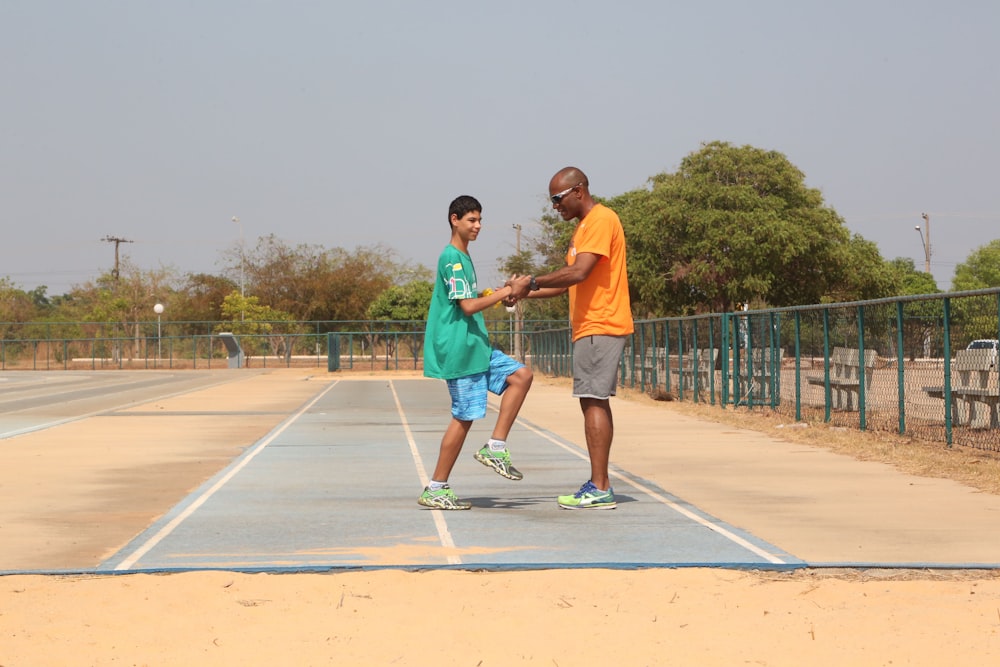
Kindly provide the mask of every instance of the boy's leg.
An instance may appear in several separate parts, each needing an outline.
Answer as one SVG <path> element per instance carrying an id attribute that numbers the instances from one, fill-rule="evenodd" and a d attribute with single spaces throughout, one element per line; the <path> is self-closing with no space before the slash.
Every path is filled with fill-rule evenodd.
<path id="1" fill-rule="evenodd" d="M 512 426 L 517 417 L 532 383 L 533 379 L 532 371 L 526 367 L 522 367 L 507 377 L 507 387 L 501 396 L 501 401 L 499 414 L 491 436 L 496 440 L 506 441 Z"/>
<path id="2" fill-rule="evenodd" d="M 533 379 L 533 373 L 521 363 L 499 351 L 494 351 L 491 357 L 489 376 L 489 391 L 502 397 L 499 414 L 490 441 L 475 453 L 476 460 L 492 469 L 505 478 L 517 481 L 523 479 L 523 475 L 512 465 L 509 452 L 506 446 L 506 439 L 524 401 Z"/>
<path id="3" fill-rule="evenodd" d="M 454 510 L 471 509 L 472 503 L 458 498 L 447 483 L 451 471 L 461 450 L 472 422 L 459 420 L 453 417 L 445 431 L 441 441 L 437 463 L 429 486 L 425 488 L 418 500 L 418 504 L 437 509 Z"/>
<path id="4" fill-rule="evenodd" d="M 479 374 L 447 381 L 448 388 L 452 401 L 452 418 L 442 437 L 437 464 L 430 484 L 418 499 L 418 504 L 439 509 L 460 510 L 471 508 L 471 503 L 459 499 L 447 484 L 448 479 L 474 420 L 483 418 L 486 414 L 487 374 Z"/>
<path id="5" fill-rule="evenodd" d="M 460 453 L 473 421 L 462 421 L 453 417 L 450 422 L 442 438 L 437 463 L 431 481 L 442 482 L 447 482 L 454 465 Z"/>

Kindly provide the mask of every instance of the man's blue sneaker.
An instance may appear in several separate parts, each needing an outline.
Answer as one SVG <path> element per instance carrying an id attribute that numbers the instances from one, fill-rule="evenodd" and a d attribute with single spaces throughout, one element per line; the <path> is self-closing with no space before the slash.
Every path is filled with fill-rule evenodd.
<path id="1" fill-rule="evenodd" d="M 599 490 L 589 479 L 576 494 L 559 496 L 557 500 L 560 507 L 567 509 L 613 509 L 617 507 L 612 487 L 605 491 Z"/>

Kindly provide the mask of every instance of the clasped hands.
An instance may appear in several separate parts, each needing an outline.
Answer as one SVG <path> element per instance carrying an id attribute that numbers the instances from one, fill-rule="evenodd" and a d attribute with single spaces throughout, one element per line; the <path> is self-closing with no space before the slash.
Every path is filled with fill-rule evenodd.
<path id="1" fill-rule="evenodd" d="M 527 297 L 530 290 L 531 275 L 520 275 L 514 274 L 505 282 L 504 286 L 511 288 L 511 294 L 501 302 L 507 307 L 512 307 L 519 301 Z"/>

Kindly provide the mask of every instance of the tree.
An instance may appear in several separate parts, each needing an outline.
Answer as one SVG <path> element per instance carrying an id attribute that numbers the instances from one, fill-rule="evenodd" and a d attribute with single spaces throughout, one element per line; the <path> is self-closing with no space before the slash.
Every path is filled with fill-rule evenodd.
<path id="1" fill-rule="evenodd" d="M 237 336 L 247 337 L 240 341 L 241 348 L 248 359 L 254 354 L 263 352 L 264 344 L 268 346 L 272 355 L 290 354 L 292 347 L 292 336 L 299 332 L 292 315 L 262 304 L 258 296 L 245 296 L 235 290 L 224 298 L 221 309 L 223 316 L 229 319 L 216 325 L 216 332 L 230 332 Z"/>
<path id="2" fill-rule="evenodd" d="M 365 319 L 367 308 L 378 295 L 392 285 L 407 280 L 429 277 L 429 272 L 421 266 L 413 267 L 401 264 L 392 250 L 380 245 L 359 248 L 351 252 L 337 247 L 331 250 L 309 245 L 290 246 L 273 234 L 259 239 L 255 248 L 241 258 L 246 275 L 245 294 L 258 296 L 262 303 L 294 315 L 296 319 L 312 321 L 344 321 Z"/>
<path id="3" fill-rule="evenodd" d="M 386 321 L 421 321 L 425 320 L 430 304 L 433 291 L 433 284 L 426 280 L 414 280 L 404 285 L 395 285 L 382 292 L 369 306 L 366 312 L 368 319 Z"/>
<path id="4" fill-rule="evenodd" d="M 628 242 L 629 266 L 636 311 L 656 315 L 730 310 L 738 303 L 755 302 L 778 306 L 818 303 L 833 294 L 880 293 L 889 276 L 881 271 L 882 263 L 873 245 L 851 236 L 838 213 L 825 205 L 820 191 L 805 186 L 804 175 L 779 152 L 713 141 L 685 158 L 676 173 L 651 177 L 650 187 L 630 192 L 611 200 L 623 221 Z"/>
<path id="5" fill-rule="evenodd" d="M 70 315 L 69 319 L 90 324 L 84 325 L 88 335 L 107 339 L 110 350 L 100 349 L 98 353 L 111 355 L 116 360 L 127 355 L 132 358 L 140 358 L 144 352 L 141 341 L 155 334 L 155 316 L 152 308 L 158 302 L 167 303 L 174 290 L 175 271 L 168 267 L 152 270 L 141 270 L 126 256 L 121 259 L 119 272 L 117 277 L 110 272 L 104 273 L 95 281 L 74 287 L 60 306 L 60 315 Z M 125 345 L 130 339 L 131 343 L 130 349 Z"/>
<path id="6" fill-rule="evenodd" d="M 909 302 L 904 305 L 903 334 L 904 353 L 912 361 L 918 357 L 930 357 L 933 351 L 939 348 L 941 343 L 941 323 L 943 319 L 943 310 L 941 300 L 934 300 Z M 899 287 L 896 293 L 900 295 L 926 295 L 940 293 L 932 275 L 922 271 L 918 271 L 912 259 L 899 257 L 886 264 L 896 276 L 896 283 Z"/>
<path id="7" fill-rule="evenodd" d="M 426 280 L 414 280 L 402 286 L 395 285 L 382 292 L 368 307 L 367 314 L 369 320 L 387 322 L 390 330 L 406 330 L 421 329 L 420 333 L 404 336 L 403 340 L 413 357 L 417 357 L 422 346 L 423 337 L 422 328 L 428 312 L 433 292 L 433 283 Z M 393 338 L 386 339 L 386 352 L 391 355 L 393 348 Z"/>
<path id="8" fill-rule="evenodd" d="M 539 218 L 540 233 L 536 236 L 528 234 L 527 238 L 529 249 L 497 260 L 499 268 L 504 275 L 538 275 L 551 272 L 565 265 L 565 256 L 570 244 L 576 225 L 576 221 L 565 221 L 550 210 L 545 210 Z M 568 322 L 568 297 L 563 295 L 555 298 L 522 300 L 519 304 L 518 320 L 543 326 L 552 321 Z"/>
<path id="9" fill-rule="evenodd" d="M 225 277 L 201 273 L 193 274 L 188 273 L 185 277 L 181 285 L 169 300 L 169 316 L 172 321 L 199 322 L 213 322 L 223 319 L 222 307 L 225 297 L 239 288 L 237 284 Z"/>
<path id="10" fill-rule="evenodd" d="M 0 322 L 7 323 L 17 323 L 28 322 L 38 318 L 41 309 L 34 292 L 27 292 L 17 286 L 8 278 L 0 278 Z M 46 288 L 41 288 L 43 296 Z"/>
<path id="11" fill-rule="evenodd" d="M 977 297 L 957 300 L 954 305 L 952 313 L 955 323 L 952 329 L 952 339 L 964 344 L 969 341 L 981 338 L 994 339 L 1000 337 L 998 322 L 998 300 L 995 294 Z M 960 291 L 983 289 L 1000 286 L 1000 238 L 977 248 L 969 255 L 965 261 L 957 265 L 952 283 L 953 290 Z"/>
<path id="12" fill-rule="evenodd" d="M 974 290 L 1000 286 L 1000 238 L 977 248 L 967 257 L 966 261 L 957 265 L 951 287 L 956 291 Z"/>

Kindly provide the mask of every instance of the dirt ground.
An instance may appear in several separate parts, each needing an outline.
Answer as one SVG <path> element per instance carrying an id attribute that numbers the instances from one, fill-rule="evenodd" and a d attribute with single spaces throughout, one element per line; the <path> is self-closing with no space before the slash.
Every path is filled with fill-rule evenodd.
<path id="1" fill-rule="evenodd" d="M 582 568 L 526 571 L 335 571 L 327 573 L 260 574 L 208 571 L 169 574 L 59 575 L 10 574 L 0 577 L 0 667 L 67 665 L 456 665 L 476 667 L 515 665 L 569 666 L 596 663 L 628 665 L 987 665 L 1000 661 L 1000 572 L 989 570 L 828 568 L 786 572 L 696 568 L 619 570 Z M 94 470 L 93 450 L 62 451 L 59 488 L 48 487 L 41 449 L 23 454 L 29 436 L 4 443 L 0 463 L 4 480 L 20 480 L 17 495 L 3 496 L 3 504 L 32 503 L 57 507 L 63 497 L 83 499 L 89 480 L 81 477 L 73 489 L 74 471 Z M 205 433 L 217 445 L 205 466 L 176 467 L 174 496 L 182 496 L 228 459 L 227 448 L 251 442 L 270 426 L 259 422 L 238 433 L 239 442 L 223 443 L 218 433 Z M 65 560 L 72 552 L 73 524 L 53 526 L 49 515 L 22 532 L 17 546 L 0 544 L 0 557 L 14 559 L 14 549 L 35 548 L 30 541 L 62 540 L 55 550 Z M 289 392 L 309 392 L 298 370 L 261 377 L 260 383 L 278 382 L 266 393 L 297 401 Z M 166 445 L 146 448 L 152 458 L 132 463 L 150 472 L 183 456 Z M 135 506 L 152 517 L 169 508 L 171 494 L 160 486 Z M 142 496 L 142 483 L 102 488 L 100 492 Z M 642 410 L 672 410 L 671 405 L 623 398 Z M 564 391 L 564 384 L 539 379 L 533 392 Z M 124 537 L 107 525 L 105 549 L 115 549 Z M 567 393 L 568 416 L 580 419 Z M 89 555 L 96 551 L 92 540 L 81 541 Z M 14 442 L 23 450 L 19 457 L 10 454 Z M 127 535 L 139 521 L 131 516 Z M 0 535 L 7 516 L 0 511 Z"/>

